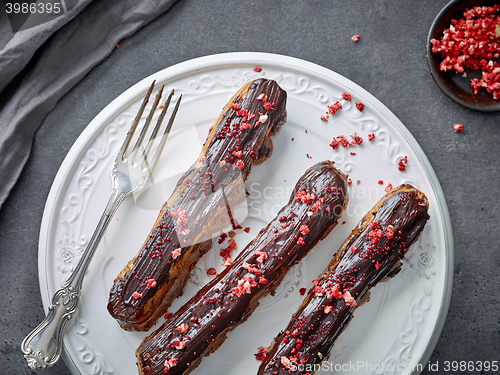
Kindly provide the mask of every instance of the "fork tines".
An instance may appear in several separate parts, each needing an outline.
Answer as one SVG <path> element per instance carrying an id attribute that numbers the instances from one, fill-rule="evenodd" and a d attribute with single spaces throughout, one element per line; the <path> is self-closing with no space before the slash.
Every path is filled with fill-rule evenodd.
<path id="1" fill-rule="evenodd" d="M 165 129 L 158 144 L 156 152 L 151 156 L 150 153 L 163 121 L 171 101 L 174 94 L 174 89 L 172 89 L 164 104 L 155 126 L 151 133 L 146 145 L 142 146 L 147 132 L 163 93 L 164 85 L 159 89 L 145 122 L 132 150 L 127 155 L 127 151 L 132 138 L 136 130 L 155 85 L 156 81 L 153 81 L 146 94 L 137 114 L 132 123 L 131 127 L 128 132 L 119 153 L 124 160 L 132 156 L 132 162 L 147 161 L 150 167 L 154 167 L 159 157 L 166 142 L 181 101 L 182 95 L 178 98 L 176 104 Z M 139 152 L 142 148 L 143 152 Z"/>

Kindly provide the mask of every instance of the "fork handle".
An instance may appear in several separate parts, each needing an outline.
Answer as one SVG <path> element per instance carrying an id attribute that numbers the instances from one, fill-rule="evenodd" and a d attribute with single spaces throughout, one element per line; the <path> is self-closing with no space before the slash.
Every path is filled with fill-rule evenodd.
<path id="1" fill-rule="evenodd" d="M 56 291 L 52 298 L 51 304 L 48 309 L 48 313 L 44 320 L 30 333 L 22 340 L 21 349 L 29 367 L 33 369 L 39 369 L 49 367 L 55 364 L 60 356 L 63 343 L 63 335 L 67 322 L 71 319 L 78 308 L 81 292 L 81 288 L 84 276 L 90 262 L 110 221 L 116 210 L 125 197 L 125 195 L 113 189 L 110 199 L 88 244 L 77 265 L 72 273 L 59 290 Z"/>

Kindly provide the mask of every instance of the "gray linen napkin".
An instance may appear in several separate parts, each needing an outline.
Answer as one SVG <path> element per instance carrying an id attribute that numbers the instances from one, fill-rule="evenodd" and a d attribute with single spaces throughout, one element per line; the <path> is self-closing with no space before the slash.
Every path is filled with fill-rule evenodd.
<path id="1" fill-rule="evenodd" d="M 96 65 L 112 52 L 120 40 L 131 35 L 140 28 L 170 8 L 176 0 L 109 0 L 103 1 L 81 0 L 65 14 L 39 26 L 13 33 L 4 12 L 0 14 L 0 209 L 17 180 L 29 156 L 35 132 L 45 117 L 54 107 L 58 100 Z"/>

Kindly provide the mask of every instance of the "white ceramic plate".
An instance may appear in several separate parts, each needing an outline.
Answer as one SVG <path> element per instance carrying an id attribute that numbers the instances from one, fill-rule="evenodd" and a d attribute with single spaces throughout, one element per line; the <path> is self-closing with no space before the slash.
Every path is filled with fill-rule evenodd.
<path id="1" fill-rule="evenodd" d="M 274 155 L 262 164 L 253 168 L 247 183 L 249 193 L 243 226 L 251 228 L 250 233 L 239 230 L 235 238 L 240 251 L 286 202 L 296 181 L 308 167 L 319 161 L 329 159 L 352 178 L 349 206 L 336 229 L 287 275 L 274 297 L 265 298 L 250 319 L 232 332 L 219 350 L 203 361 L 193 374 L 255 374 L 259 365 L 254 356 L 259 346 L 267 346 L 280 329 L 284 328 L 303 298 L 299 293 L 300 287 L 308 289 L 359 220 L 383 195 L 386 184 L 410 183 L 425 192 L 430 202 L 430 219 L 421 237 L 408 254 L 408 260 L 398 276 L 372 290 L 371 301 L 357 310 L 351 323 L 337 342 L 330 357 L 332 373 L 350 373 L 354 364 L 359 374 L 418 374 L 433 350 L 445 319 L 451 292 L 453 249 L 451 227 L 446 205 L 439 183 L 423 151 L 401 122 L 376 98 L 349 80 L 320 66 L 290 57 L 259 53 L 232 53 L 199 58 L 170 67 L 138 83 L 109 104 L 88 126 L 74 144 L 59 170 L 48 198 L 41 228 L 39 256 L 40 285 L 45 310 L 52 295 L 65 279 L 81 254 L 109 197 L 110 189 L 109 171 L 118 149 L 145 92 L 153 79 L 185 96 L 155 177 L 156 183 L 140 197 L 126 200 L 118 210 L 103 239 L 84 281 L 81 309 L 68 325 L 64 343 L 64 359 L 74 374 L 105 374 L 132 375 L 137 373 L 134 351 L 147 333 L 133 333 L 122 331 L 106 310 L 108 293 L 115 277 L 138 250 L 154 222 L 159 209 L 171 192 L 179 176 L 196 158 L 208 131 L 225 103 L 244 82 L 260 77 L 275 79 L 288 93 L 288 120 L 274 140 Z M 214 248 L 196 265 L 183 297 L 175 301 L 170 311 L 174 311 L 211 277 L 206 274 L 207 267 L 222 269 L 218 248 Z M 334 150 L 329 145 L 333 137 L 354 132 L 365 140 L 359 146 Z M 326 122 L 319 119 L 329 105 L 339 100 L 344 106 Z M 408 156 L 407 170 L 403 172 L 398 171 L 397 160 Z M 349 103 L 340 97 L 344 91 L 353 97 Z M 362 113 L 356 109 L 355 101 L 366 105 Z M 368 142 L 368 133 L 375 133 L 375 140 Z M 253 71 L 254 67 L 262 67 L 262 72 Z"/>

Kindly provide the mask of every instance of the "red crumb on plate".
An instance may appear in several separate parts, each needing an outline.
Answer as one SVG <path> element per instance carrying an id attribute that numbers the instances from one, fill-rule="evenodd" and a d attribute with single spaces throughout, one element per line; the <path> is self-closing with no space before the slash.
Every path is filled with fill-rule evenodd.
<path id="1" fill-rule="evenodd" d="M 328 112 L 329 114 L 334 115 L 338 110 L 342 109 L 342 104 L 338 101 L 337 100 L 334 104 L 327 106 Z"/>
<path id="2" fill-rule="evenodd" d="M 344 92 L 343 94 L 342 92 L 342 98 L 347 101 L 351 101 L 351 97 L 349 93 Z"/>
<path id="3" fill-rule="evenodd" d="M 262 346 L 261 346 L 259 347 L 258 348 L 258 352 L 255 354 L 254 355 L 257 361 L 262 361 L 265 359 L 267 352 L 267 348 Z"/>
<path id="4" fill-rule="evenodd" d="M 408 161 L 408 160 L 407 156 L 404 157 L 399 159 L 398 162 L 398 169 L 401 171 L 405 171 L 406 169 L 406 165 Z"/>
<path id="5" fill-rule="evenodd" d="M 334 150 L 338 148 L 339 142 L 337 139 L 333 139 L 331 143 L 330 144 L 330 148 L 331 146 L 333 150 L 334 148 Z"/>
<path id="6" fill-rule="evenodd" d="M 207 275 L 213 276 L 217 274 L 217 273 L 216 269 L 211 267 L 212 268 L 208 268 L 207 271 Z"/>

